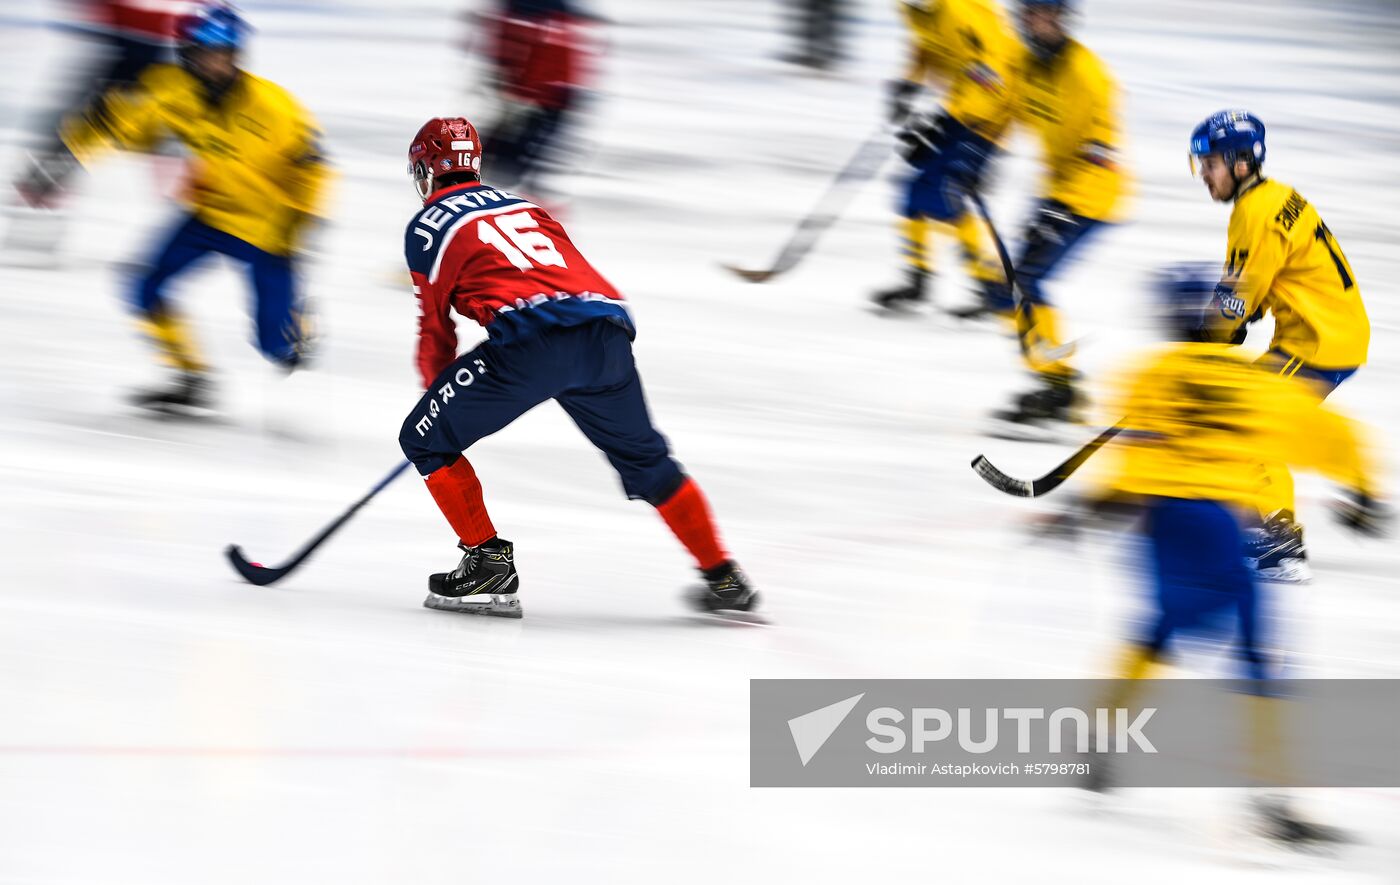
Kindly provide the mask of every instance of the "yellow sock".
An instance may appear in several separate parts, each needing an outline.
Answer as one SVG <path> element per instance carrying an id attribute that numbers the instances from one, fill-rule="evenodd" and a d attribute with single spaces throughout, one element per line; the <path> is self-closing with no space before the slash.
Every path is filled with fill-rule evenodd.
<path id="1" fill-rule="evenodd" d="M 198 373 L 204 372 L 207 367 L 200 357 L 186 325 L 178 316 L 168 312 L 148 314 L 140 323 L 142 329 L 155 344 L 164 362 L 182 371 Z"/>
<path id="2" fill-rule="evenodd" d="M 987 247 L 988 237 L 985 231 L 985 222 L 970 213 L 964 213 L 954 224 L 954 232 L 960 246 L 966 270 L 970 276 L 979 281 L 1005 283 L 1005 271 L 999 261 L 994 260 Z"/>
<path id="3" fill-rule="evenodd" d="M 1027 318 L 1021 329 L 1027 363 L 1032 370 L 1052 380 L 1068 379 L 1074 372 L 1068 361 L 1070 354 L 1057 352 L 1063 347 L 1060 334 L 1058 313 L 1053 307 L 1043 304 L 1028 305 Z"/>
<path id="4" fill-rule="evenodd" d="M 903 218 L 900 222 L 900 230 L 902 239 L 903 255 L 907 264 L 919 272 L 928 273 L 933 270 L 930 249 L 930 240 L 934 224 L 925 218 Z"/>

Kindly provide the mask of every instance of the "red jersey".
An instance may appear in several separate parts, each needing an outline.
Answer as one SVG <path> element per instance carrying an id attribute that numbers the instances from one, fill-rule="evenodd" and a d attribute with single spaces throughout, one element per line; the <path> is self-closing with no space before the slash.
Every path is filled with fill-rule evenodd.
<path id="1" fill-rule="evenodd" d="M 174 37 L 177 22 L 183 17 L 196 12 L 203 3 L 196 0 L 90 0 L 88 7 L 90 17 L 106 31 L 150 42 L 168 42 Z"/>
<path id="2" fill-rule="evenodd" d="M 586 22 L 565 7 L 552 9 L 548 3 L 538 8 L 510 9 L 490 17 L 491 33 L 490 53 L 503 94 L 509 99 L 552 109 L 562 108 L 570 103 L 574 89 L 585 85 L 591 74 L 592 44 Z"/>
<path id="3" fill-rule="evenodd" d="M 452 186 L 434 193 L 405 229 L 405 254 L 420 308 L 417 364 L 425 387 L 457 357 L 457 342 L 452 310 L 484 326 L 492 340 L 500 343 L 555 327 L 601 320 L 616 322 L 634 335 L 633 325 L 620 294 L 584 259 L 560 225 L 545 210 L 519 196 L 478 183 Z"/>

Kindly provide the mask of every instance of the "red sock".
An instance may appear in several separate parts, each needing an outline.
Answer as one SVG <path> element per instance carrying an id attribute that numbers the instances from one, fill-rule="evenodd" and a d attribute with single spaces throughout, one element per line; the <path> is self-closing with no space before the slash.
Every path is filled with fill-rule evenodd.
<path id="1" fill-rule="evenodd" d="M 657 510 L 670 529 L 692 555 L 701 569 L 708 570 L 720 565 L 730 558 L 724 549 L 706 500 L 697 484 L 687 477 L 681 487 L 668 500 L 657 506 Z"/>
<path id="2" fill-rule="evenodd" d="M 457 459 L 451 466 L 438 469 L 425 478 L 426 485 L 444 516 L 457 534 L 462 543 L 470 547 L 475 547 L 496 536 L 496 532 L 484 505 L 482 487 L 470 463 L 465 457 Z"/>

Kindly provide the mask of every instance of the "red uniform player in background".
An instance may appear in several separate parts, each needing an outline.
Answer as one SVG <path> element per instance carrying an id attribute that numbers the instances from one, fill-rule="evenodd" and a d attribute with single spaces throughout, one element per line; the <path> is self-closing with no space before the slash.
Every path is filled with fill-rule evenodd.
<path id="1" fill-rule="evenodd" d="M 482 486 L 463 451 L 546 400 L 554 399 L 617 470 L 627 497 L 650 502 L 695 560 L 706 581 L 693 600 L 702 610 L 750 610 L 758 596 L 723 547 L 703 494 L 670 455 L 667 442 L 652 425 L 630 346 L 636 330 L 620 295 L 580 254 L 557 221 L 535 203 L 481 182 L 482 142 L 474 127 L 464 118 L 435 118 L 424 125 L 409 147 L 409 169 L 425 206 L 406 227 L 405 254 L 421 310 L 417 364 L 426 392 L 401 426 L 400 443 L 459 539 L 464 555 L 455 571 L 430 575 L 427 608 L 520 618 L 512 543 L 499 537 L 484 505 Z M 453 310 L 486 328 L 488 340 L 459 358 Z"/>
<path id="2" fill-rule="evenodd" d="M 496 11 L 479 17 L 491 82 L 501 106 L 501 113 L 485 135 L 490 148 L 488 172 L 492 180 L 505 187 L 534 191 L 540 189 L 542 176 L 567 165 L 569 133 L 585 103 L 598 51 L 591 30 L 595 19 L 581 11 L 574 0 L 503 0 Z"/>

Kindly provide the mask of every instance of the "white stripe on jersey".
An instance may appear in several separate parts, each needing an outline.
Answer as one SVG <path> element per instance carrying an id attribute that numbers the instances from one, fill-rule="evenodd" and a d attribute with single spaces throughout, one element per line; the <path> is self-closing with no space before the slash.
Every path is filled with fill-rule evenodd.
<path id="1" fill-rule="evenodd" d="M 460 226 L 469 220 L 511 212 L 529 209 L 539 209 L 537 205 L 526 201 L 523 201 L 506 206 L 499 206 L 474 210 L 464 214 L 452 220 L 444 234 L 428 276 L 428 282 L 435 285 L 443 257 Z"/>

